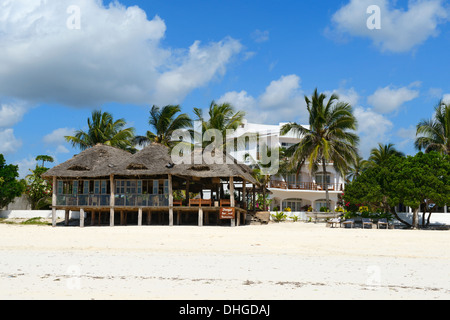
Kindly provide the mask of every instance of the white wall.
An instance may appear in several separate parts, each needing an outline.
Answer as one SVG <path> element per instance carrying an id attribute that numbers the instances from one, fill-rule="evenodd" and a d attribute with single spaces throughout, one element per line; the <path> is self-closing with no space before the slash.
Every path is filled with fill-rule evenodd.
<path id="1" fill-rule="evenodd" d="M 450 225 L 450 213 L 432 213 L 430 221 L 430 225 L 433 224 L 439 224 Z M 407 222 L 412 223 L 412 218 L 413 214 L 411 213 L 398 213 L 399 217 Z M 418 213 L 419 219 L 419 225 L 421 225 L 422 219 L 422 213 Z M 428 217 L 428 214 L 426 214 L 425 219 L 429 218 Z"/>
<path id="2" fill-rule="evenodd" d="M 40 211 L 34 210 L 2 210 L 4 211 L 0 211 L 0 218 L 25 219 L 37 218 L 38 217 L 47 219 L 51 219 L 52 217 L 52 210 L 38 210 Z M 57 218 L 64 218 L 65 216 L 65 211 L 63 210 L 57 210 Z M 79 219 L 79 214 L 77 211 L 78 217 Z M 75 218 L 75 215 L 72 216 Z"/>

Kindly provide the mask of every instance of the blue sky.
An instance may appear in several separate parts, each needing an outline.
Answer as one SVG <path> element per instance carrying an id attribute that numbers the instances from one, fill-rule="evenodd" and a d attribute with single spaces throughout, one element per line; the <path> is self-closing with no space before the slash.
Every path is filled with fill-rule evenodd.
<path id="1" fill-rule="evenodd" d="M 445 1 L 435 0 L 398 1 L 378 0 L 312 1 L 176 0 L 152 1 L 124 0 L 117 2 L 86 0 L 51 0 L 46 2 L 25 0 L 2 0 L 4 6 L 0 15 L 0 149 L 9 163 L 19 164 L 22 176 L 35 164 L 33 160 L 39 154 L 53 155 L 59 164 L 79 152 L 64 141 L 63 136 L 86 127 L 86 120 L 94 109 L 112 112 L 115 118 L 124 118 L 142 135 L 148 130 L 148 112 L 151 105 L 180 104 L 184 111 L 191 114 L 193 107 L 207 108 L 212 100 L 231 103 L 237 108 L 247 112 L 248 121 L 270 124 L 293 121 L 307 123 L 304 95 L 311 95 L 315 87 L 328 94 L 334 92 L 353 106 L 359 122 L 360 147 L 363 157 L 379 142 L 396 144 L 397 148 L 408 154 L 415 154 L 413 144 L 416 124 L 422 119 L 431 117 L 435 106 L 441 98 L 450 99 L 449 65 L 450 39 L 450 11 Z M 366 21 L 380 17 L 381 29 L 369 29 Z M 378 5 L 379 17 L 366 10 L 371 5 Z M 80 12 L 70 10 L 71 5 Z"/>

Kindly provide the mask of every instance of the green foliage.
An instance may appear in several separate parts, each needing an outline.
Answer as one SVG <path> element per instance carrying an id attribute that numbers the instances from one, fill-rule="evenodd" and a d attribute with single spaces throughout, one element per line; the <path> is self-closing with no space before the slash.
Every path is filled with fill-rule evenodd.
<path id="1" fill-rule="evenodd" d="M 284 212 L 276 212 L 276 213 L 271 215 L 274 221 L 276 222 L 280 222 L 286 220 L 287 216 Z"/>
<path id="2" fill-rule="evenodd" d="M 298 123 L 290 123 L 282 127 L 281 132 L 281 136 L 291 132 L 301 138 L 301 142 L 290 148 L 290 152 L 292 152 L 291 163 L 292 167 L 297 167 L 301 164 L 307 162 L 311 173 L 317 172 L 319 168 L 326 173 L 326 164 L 332 162 L 335 170 L 343 176 L 348 172 L 351 164 L 354 163 L 357 156 L 357 146 L 360 138 L 353 132 L 357 129 L 357 121 L 353 114 L 353 109 L 348 103 L 340 102 L 338 96 L 334 94 L 326 101 L 327 96 L 321 92 L 321 95 L 316 88 L 311 98 L 305 97 L 308 113 L 309 111 L 309 129 Z M 329 203 L 329 193 L 326 187 L 326 194 L 327 206 Z"/>
<path id="3" fill-rule="evenodd" d="M 141 146 L 145 146 L 152 142 L 160 143 L 166 146 L 172 146 L 172 136 L 175 131 L 185 129 L 192 127 L 192 121 L 188 115 L 184 113 L 182 114 L 177 114 L 181 112 L 181 107 L 177 105 L 166 105 L 162 109 L 157 106 L 153 106 L 150 112 L 149 124 L 155 131 L 147 131 L 146 136 L 137 136 L 133 139 L 135 143 Z"/>
<path id="4" fill-rule="evenodd" d="M 125 128 L 126 122 L 123 118 L 115 121 L 110 113 L 97 110 L 92 112 L 92 117 L 87 119 L 88 125 L 88 131 L 86 132 L 82 130 L 77 131 L 74 136 L 66 136 L 65 138 L 67 142 L 71 143 L 73 147 L 77 147 L 84 150 L 94 146 L 98 144 L 102 144 L 133 152 L 137 150 L 133 147 L 134 143 L 134 128 Z"/>
<path id="5" fill-rule="evenodd" d="M 30 169 L 31 174 L 27 175 L 26 180 L 26 194 L 31 204 L 32 210 L 37 210 L 46 209 L 50 208 L 51 203 L 52 191 L 52 186 L 47 181 L 42 178 L 42 174 L 48 171 L 48 169 L 42 166 L 36 165 L 36 168 L 33 170 Z M 50 161 L 49 158 L 53 160 L 51 157 L 45 156 L 37 156 L 36 160 Z"/>
<path id="6" fill-rule="evenodd" d="M 435 152 L 431 152 L 427 154 L 419 153 L 414 156 L 402 157 L 393 156 L 383 162 L 383 165 L 375 166 L 368 169 L 354 181 L 346 185 L 346 189 L 344 199 L 347 203 L 360 203 L 368 206 L 374 211 L 394 214 L 396 218 L 408 225 L 411 225 L 403 221 L 397 216 L 394 207 L 400 203 L 412 208 L 414 213 L 413 226 L 417 228 L 417 213 L 421 205 L 428 203 L 433 203 L 438 206 L 443 206 L 450 201 L 450 157 Z"/>
<path id="7" fill-rule="evenodd" d="M 330 212 L 330 210 L 328 209 L 329 208 L 324 206 L 320 208 L 320 212 Z"/>
<path id="8" fill-rule="evenodd" d="M 21 195 L 25 189 L 24 183 L 16 179 L 19 177 L 18 170 L 18 166 L 14 165 L 7 165 L 3 155 L 0 153 L 0 208 L 6 207 L 9 204 L 17 197 Z"/>

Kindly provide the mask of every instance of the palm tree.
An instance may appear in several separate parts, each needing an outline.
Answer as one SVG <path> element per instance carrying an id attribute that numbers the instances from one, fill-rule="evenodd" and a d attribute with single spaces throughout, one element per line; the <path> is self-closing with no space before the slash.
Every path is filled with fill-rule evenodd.
<path id="1" fill-rule="evenodd" d="M 445 154 L 450 154 L 450 103 L 445 103 L 441 100 L 435 110 L 434 119 L 420 121 L 417 127 L 415 146 L 420 152 L 423 148 L 427 154 L 432 151 L 436 151 Z"/>
<path id="2" fill-rule="evenodd" d="M 215 129 L 219 131 L 222 135 L 223 141 L 225 145 L 226 139 L 227 130 L 235 130 L 241 125 L 243 121 L 245 116 L 245 112 L 241 111 L 235 111 L 232 105 L 225 103 L 218 105 L 213 100 L 210 105 L 208 114 L 210 118 L 207 120 L 204 118 L 202 110 L 198 108 L 194 108 L 194 113 L 197 117 L 196 121 L 198 121 L 201 125 L 201 130 L 202 138 L 206 131 L 210 129 Z M 206 143 L 208 142 L 203 142 L 202 144 L 204 148 Z M 196 132 L 195 134 L 199 135 L 201 132 Z"/>
<path id="3" fill-rule="evenodd" d="M 171 146 L 172 135 L 176 130 L 180 130 L 192 127 L 192 121 L 188 115 L 184 113 L 177 115 L 181 110 L 180 106 L 176 105 L 167 105 L 161 109 L 157 106 L 153 106 L 150 112 L 149 124 L 154 130 L 154 132 L 148 131 L 145 136 L 136 136 L 134 140 L 135 143 L 141 146 L 145 146 L 152 142 L 160 143 L 166 146 Z"/>
<path id="4" fill-rule="evenodd" d="M 377 148 L 373 148 L 371 151 L 370 156 L 367 162 L 368 166 L 374 166 L 379 165 L 388 159 L 392 156 L 397 156 L 402 157 L 406 156 L 401 152 L 396 149 L 392 143 L 386 144 L 379 143 Z"/>
<path id="5" fill-rule="evenodd" d="M 97 110 L 92 112 L 92 117 L 87 119 L 88 127 L 88 132 L 81 130 L 76 131 L 75 136 L 65 136 L 66 141 L 72 144 L 73 147 L 77 147 L 83 150 L 85 150 L 98 144 L 102 144 L 115 147 L 132 152 L 137 151 L 133 146 L 134 128 L 125 128 L 126 124 L 126 120 L 122 119 L 114 121 L 113 117 L 110 113 Z"/>
<path id="6" fill-rule="evenodd" d="M 311 174 L 315 173 L 321 164 L 324 175 L 326 173 L 326 164 L 332 162 L 335 169 L 343 177 L 348 170 L 350 164 L 354 162 L 357 156 L 357 146 L 360 138 L 353 132 L 357 127 L 357 121 L 353 114 L 352 108 L 350 104 L 342 102 L 338 102 L 339 97 L 334 94 L 325 103 L 326 95 L 322 93 L 320 95 L 316 88 L 311 99 L 305 96 L 307 107 L 309 114 L 309 128 L 306 128 L 296 123 L 290 123 L 283 126 L 281 130 L 281 136 L 291 132 L 298 135 L 302 140 L 294 146 L 294 151 L 291 160 L 291 164 L 296 167 L 301 163 L 308 163 L 308 167 Z M 329 210 L 329 197 L 328 186 L 325 182 L 326 198 L 327 206 Z"/>
<path id="7" fill-rule="evenodd" d="M 350 164 L 349 169 L 346 176 L 346 181 L 352 181 L 359 177 L 368 167 L 368 161 L 363 159 L 360 155 L 357 155 L 354 162 Z"/>

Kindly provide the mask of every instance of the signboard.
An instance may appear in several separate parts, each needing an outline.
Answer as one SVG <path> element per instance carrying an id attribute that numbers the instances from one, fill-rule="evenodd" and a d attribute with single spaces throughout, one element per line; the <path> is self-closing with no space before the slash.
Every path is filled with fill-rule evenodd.
<path id="1" fill-rule="evenodd" d="M 221 207 L 220 210 L 220 219 L 224 220 L 226 219 L 230 219 L 230 220 L 235 218 L 235 208 Z"/>

